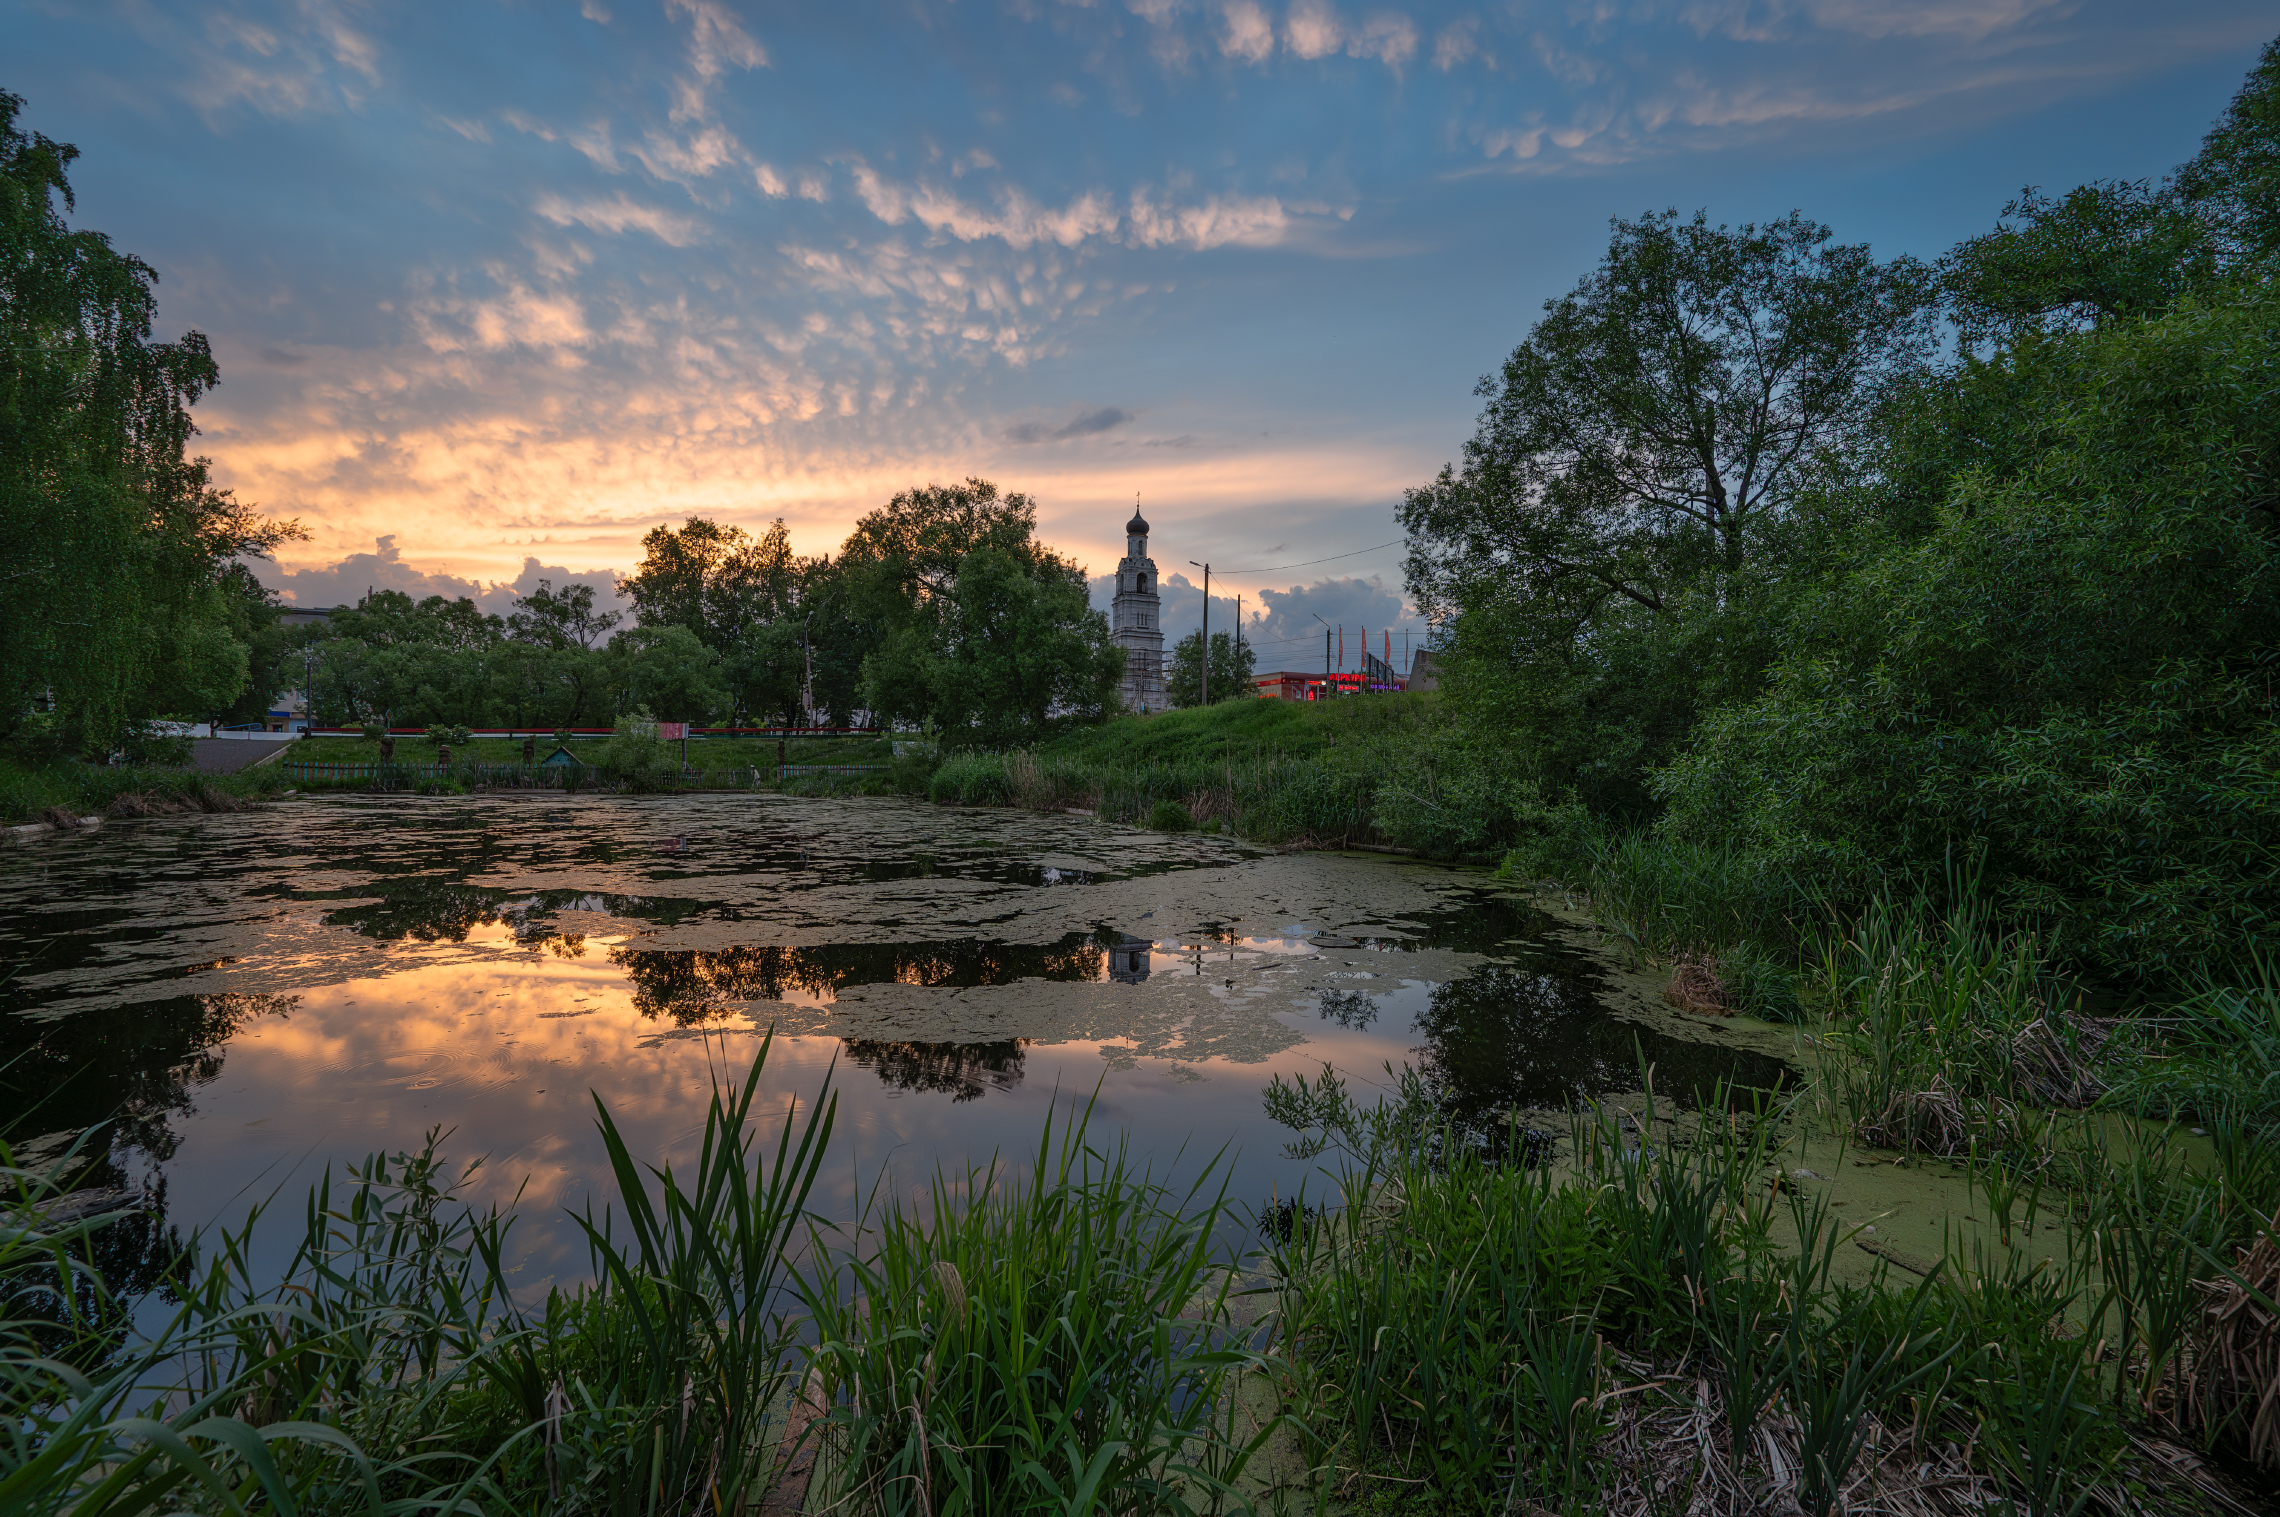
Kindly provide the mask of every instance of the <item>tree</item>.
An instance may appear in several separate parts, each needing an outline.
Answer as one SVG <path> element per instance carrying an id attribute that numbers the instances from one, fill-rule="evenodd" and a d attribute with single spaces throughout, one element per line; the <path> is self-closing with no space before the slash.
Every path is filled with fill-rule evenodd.
<path id="1" fill-rule="evenodd" d="M 683 624 L 671 623 L 658 626 L 645 625 L 613 635 L 608 646 L 616 708 L 620 715 L 641 711 L 672 721 L 702 722 L 729 705 L 731 697 L 720 678 L 717 655 Z"/>
<path id="2" fill-rule="evenodd" d="M 621 590 L 633 603 L 637 620 L 644 627 L 684 626 L 715 653 L 728 654 L 750 627 L 779 619 L 795 605 L 799 574 L 784 523 L 779 519 L 759 538 L 701 517 L 690 517 L 679 530 L 660 525 L 643 537 L 644 562 L 620 583 Z"/>
<path id="3" fill-rule="evenodd" d="M 265 554 L 301 529 L 265 518 L 210 485 L 207 461 L 184 456 L 194 431 L 188 407 L 220 378 L 204 337 L 194 331 L 173 342 L 153 342 L 156 271 L 94 232 L 70 229 L 55 204 L 76 208 L 67 174 L 77 150 L 17 126 L 23 99 L 0 90 L 0 573 L 10 608 L 0 627 L 0 736 L 23 730 L 39 705 L 52 736 L 68 748 L 103 751 L 126 723 L 154 714 L 211 710 L 235 699 L 247 675 L 247 650 L 232 634 L 230 598 L 219 582 L 232 558 Z"/>
<path id="4" fill-rule="evenodd" d="M 518 598 L 506 622 L 507 634 L 519 642 L 558 651 L 572 649 L 589 651 L 623 620 L 620 612 L 595 612 L 593 586 L 568 583 L 557 593 L 549 580 L 542 579 L 529 595 Z"/>
<path id="5" fill-rule="evenodd" d="M 933 721 L 958 741 L 999 744 L 1021 740 L 1060 716 L 1097 716 L 1109 709 L 1123 657 L 1109 639 L 1106 619 L 1089 608 L 1084 570 L 1034 539 L 1035 505 L 1025 494 L 1004 495 L 988 480 L 970 479 L 955 487 L 930 485 L 898 493 L 886 507 L 865 516 L 846 540 L 837 564 L 818 570 L 818 589 L 827 583 L 834 640 L 862 637 L 862 697 L 875 716 L 889 722 Z"/>
<path id="6" fill-rule="evenodd" d="M 2011 439 L 1988 450 L 2004 464 L 1960 471 L 1927 531 L 1904 539 L 1866 530 L 1830 556 L 1836 569 L 1795 607 L 1766 690 L 1708 714 L 1697 743 L 1660 778 L 1671 833 L 1733 849 L 1855 901 L 1891 876 L 1937 880 L 1951 860 L 1972 861 L 2015 916 L 2041 926 L 2050 943 L 2118 978 L 2176 980 L 2247 957 L 2280 913 L 2273 863 L 2280 841 L 2280 501 L 2271 484 L 2280 454 L 2280 308 L 2262 291 L 2220 303 L 2187 302 L 2154 320 L 2111 320 L 2088 332 L 2034 336 L 1989 362 L 1963 365 L 1951 382 L 2004 397 Z"/>
<path id="7" fill-rule="evenodd" d="M 1214 702 L 1255 698 L 1256 691 L 1252 683 L 1256 652 L 1248 643 L 1240 643 L 1226 632 L 1212 634 L 1208 687 Z M 1166 691 L 1174 706 L 1192 707 L 1203 703 L 1203 678 L 1202 634 L 1200 629 L 1180 640 L 1173 649 L 1166 680 Z"/>
<path id="8" fill-rule="evenodd" d="M 2180 199 L 2210 225 L 2219 247 L 2229 258 L 2267 260 L 2280 254 L 2280 37 L 2266 44 L 2255 67 L 2192 161 L 2182 166 L 2173 179 Z"/>
<path id="9" fill-rule="evenodd" d="M 1034 540 L 1035 504 L 1025 493 L 1002 495 L 992 481 L 971 477 L 958 486 L 927 485 L 899 493 L 886 506 L 863 517 L 842 547 L 842 571 L 861 577 L 872 591 L 894 597 L 907 609 L 948 593 L 967 555 L 986 548 L 1010 556 L 1032 570 L 1048 568 L 1058 557 Z"/>
<path id="10" fill-rule="evenodd" d="M 1920 364 L 1930 342 L 1930 271 L 1908 258 L 1882 263 L 1796 213 L 1765 226 L 1723 227 L 1669 213 L 1617 223 L 1597 271 L 1554 302 L 1501 370 L 1477 387 L 1488 403 L 1461 462 L 1404 498 L 1408 584 L 1428 616 L 1454 626 L 1447 681 L 1459 698 L 1502 730 L 1524 734 L 1546 787 L 1595 786 L 1610 804 L 1644 804 L 1643 773 L 1684 738 L 1708 674 L 1748 681 L 1762 664 L 1761 639 L 1738 623 L 1704 634 L 1698 620 L 1747 618 L 1754 588 L 1771 573 L 1786 518 L 1830 463 L 1860 445 L 1882 390 Z"/>

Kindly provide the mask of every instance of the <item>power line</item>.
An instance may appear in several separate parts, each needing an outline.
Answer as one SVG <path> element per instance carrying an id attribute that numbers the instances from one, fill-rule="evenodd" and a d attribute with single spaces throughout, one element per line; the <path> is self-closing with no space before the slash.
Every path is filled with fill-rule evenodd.
<path id="1" fill-rule="evenodd" d="M 1373 547 L 1300 563 L 1235 570 L 1215 570 L 1219 575 L 1272 573 L 1302 567 L 1307 567 L 1379 551 L 1384 548 L 1397 545 L 1403 540 L 1397 539 Z"/>

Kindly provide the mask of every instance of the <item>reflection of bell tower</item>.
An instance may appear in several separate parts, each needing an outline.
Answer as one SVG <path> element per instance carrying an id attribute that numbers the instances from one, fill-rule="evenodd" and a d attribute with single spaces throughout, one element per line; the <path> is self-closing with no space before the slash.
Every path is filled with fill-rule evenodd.
<path id="1" fill-rule="evenodd" d="M 1117 586 L 1112 609 L 1112 638 L 1128 655 L 1120 693 L 1124 706 L 1135 711 L 1160 711 L 1167 705 L 1163 690 L 1163 636 L 1160 620 L 1160 597 L 1155 563 L 1148 555 L 1149 526 L 1136 507 L 1135 513 L 1127 525 L 1128 552 L 1118 565 Z"/>
<path id="2" fill-rule="evenodd" d="M 1111 980 L 1122 983 L 1137 984 L 1149 978 L 1151 941 L 1145 938 L 1126 936 L 1109 950 L 1109 973 Z"/>

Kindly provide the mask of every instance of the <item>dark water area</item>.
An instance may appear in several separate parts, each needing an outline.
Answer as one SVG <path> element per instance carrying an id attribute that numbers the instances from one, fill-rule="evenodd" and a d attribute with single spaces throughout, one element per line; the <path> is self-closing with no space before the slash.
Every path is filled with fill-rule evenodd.
<path id="1" fill-rule="evenodd" d="M 849 1220 L 886 1190 L 916 1195 L 933 1176 L 1032 1152 L 1049 1109 L 1091 1102 L 1093 1127 L 1169 1174 L 1221 1155 L 1238 1202 L 1291 1194 L 1312 1175 L 1259 1104 L 1267 1080 L 1336 1066 L 1364 1098 L 1409 1064 L 1452 1118 L 1481 1126 L 1637 1087 L 1643 1063 L 1672 1096 L 1782 1083 L 1780 1061 L 1613 1014 L 1599 970 L 1540 913 L 1474 874 L 1374 859 L 1265 855 L 1232 843 L 1009 812 L 744 796 L 683 798 L 373 798 L 290 803 L 246 815 L 121 824 L 0 854 L 0 1122 L 12 1140 L 102 1127 L 110 1180 L 149 1195 L 152 1214 L 108 1243 L 130 1277 L 179 1233 L 233 1219 L 267 1196 L 291 1213 L 321 1173 L 444 1127 L 451 1155 L 486 1160 L 467 1193 L 518 1208 L 517 1252 L 530 1283 L 581 1275 L 584 1249 L 563 1216 L 607 1183 L 592 1103 L 606 1101 L 637 1154 L 661 1163 L 690 1157 L 713 1083 L 741 1076 L 773 1027 L 764 1104 L 780 1117 L 832 1086 L 840 1113 L 816 1208 Z"/>

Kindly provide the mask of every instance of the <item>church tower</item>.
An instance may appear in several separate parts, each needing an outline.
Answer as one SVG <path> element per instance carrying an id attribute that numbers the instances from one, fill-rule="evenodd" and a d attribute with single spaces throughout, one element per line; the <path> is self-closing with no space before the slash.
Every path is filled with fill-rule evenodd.
<path id="1" fill-rule="evenodd" d="M 1120 693 L 1126 708 L 1136 711 L 1162 711 L 1167 705 L 1163 682 L 1163 639 L 1156 565 L 1148 555 L 1149 526 L 1137 509 L 1126 527 L 1128 552 L 1119 564 L 1111 619 L 1113 640 L 1126 650 L 1127 662 Z"/>

